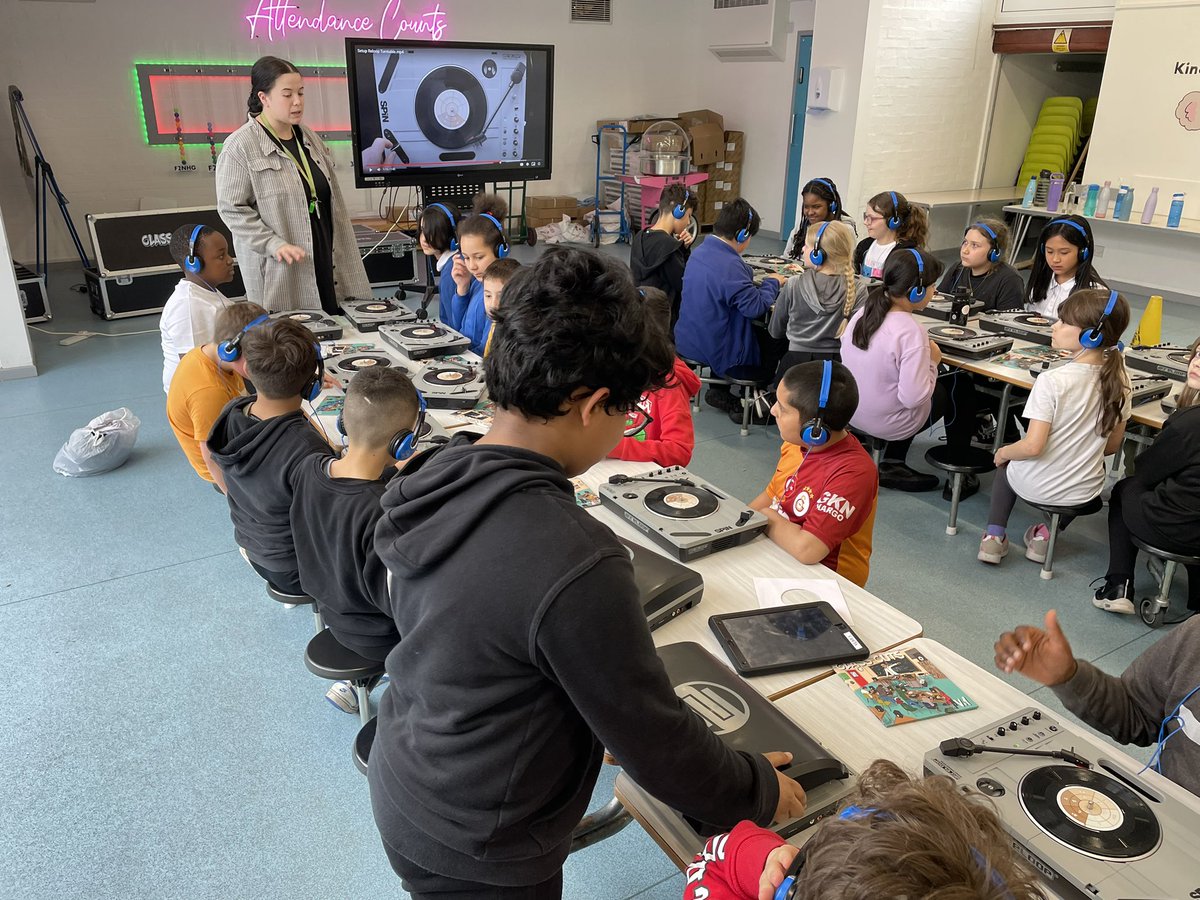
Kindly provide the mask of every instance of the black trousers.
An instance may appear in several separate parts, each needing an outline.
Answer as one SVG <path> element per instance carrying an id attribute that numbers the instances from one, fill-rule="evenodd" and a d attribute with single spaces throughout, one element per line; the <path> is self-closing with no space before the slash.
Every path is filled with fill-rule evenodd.
<path id="1" fill-rule="evenodd" d="M 1146 518 L 1143 500 L 1148 491 L 1133 478 L 1126 478 L 1116 484 L 1110 498 L 1108 521 L 1110 548 L 1108 578 L 1134 580 L 1138 550 L 1132 540 L 1132 535 L 1151 545 L 1170 552 L 1192 555 L 1198 551 L 1195 547 L 1185 548 L 1161 535 L 1153 523 Z M 1200 610 L 1200 566 L 1187 566 L 1188 610 Z"/>
<path id="2" fill-rule="evenodd" d="M 561 900 L 563 879 L 561 868 L 555 877 L 536 885 L 513 887 L 492 885 L 462 880 L 429 872 L 396 852 L 384 842 L 385 850 L 392 868 L 401 878 L 402 885 L 413 900 Z"/>
<path id="3" fill-rule="evenodd" d="M 930 416 L 924 425 L 913 435 L 905 439 L 888 441 L 883 461 L 904 463 L 906 459 L 913 440 L 922 431 L 944 418 L 947 438 L 947 446 L 957 451 L 968 450 L 976 427 L 976 395 L 972 381 L 968 373 L 955 370 L 938 377 L 933 394 Z"/>
<path id="4" fill-rule="evenodd" d="M 280 572 L 268 570 L 254 562 L 250 561 L 252 567 L 272 588 L 281 593 L 295 595 L 304 596 L 305 592 L 300 584 L 298 571 Z"/>
<path id="5" fill-rule="evenodd" d="M 799 351 L 789 350 L 783 354 L 779 362 L 772 388 L 776 389 L 787 371 L 794 366 L 812 361 L 821 361 L 825 360 L 840 361 L 840 352 L 836 350 L 825 352 Z"/>

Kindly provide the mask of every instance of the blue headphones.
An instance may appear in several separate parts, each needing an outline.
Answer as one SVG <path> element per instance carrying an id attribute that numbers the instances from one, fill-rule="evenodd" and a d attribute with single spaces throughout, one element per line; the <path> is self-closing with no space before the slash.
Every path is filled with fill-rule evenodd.
<path id="1" fill-rule="evenodd" d="M 1067 225 L 1077 230 L 1083 237 L 1085 241 L 1085 246 L 1081 248 L 1079 254 L 1082 261 L 1088 260 L 1091 253 L 1091 241 L 1085 228 L 1078 223 L 1070 219 L 1064 218 L 1060 218 L 1050 221 L 1046 227 L 1047 231 L 1052 226 L 1060 224 Z M 1045 244 L 1044 237 L 1042 243 L 1043 248 Z"/>
<path id="2" fill-rule="evenodd" d="M 745 226 L 736 233 L 735 239 L 737 243 L 742 243 L 748 241 L 751 236 L 751 228 L 753 223 L 754 211 L 751 206 L 749 209 L 747 222 Z"/>
<path id="3" fill-rule="evenodd" d="M 457 224 L 454 216 L 448 207 L 441 203 L 432 203 L 426 208 L 436 208 L 441 210 L 448 218 L 451 226 L 452 232 L 449 248 L 450 252 L 458 249 L 458 243 L 456 235 Z"/>
<path id="4" fill-rule="evenodd" d="M 387 450 L 390 456 L 397 461 L 405 460 L 412 456 L 424 430 L 427 405 L 422 393 L 417 389 L 418 407 L 417 417 L 411 429 L 404 429 L 396 433 L 389 442 Z M 337 418 L 337 429 L 342 436 L 348 438 L 344 422 L 344 411 L 340 411 Z"/>
<path id="5" fill-rule="evenodd" d="M 198 274 L 203 268 L 203 260 L 199 258 L 196 252 L 196 244 L 202 231 L 206 227 L 202 224 L 195 226 L 189 238 L 188 247 L 188 253 L 184 263 L 184 268 L 186 272 L 193 274 Z"/>
<path id="6" fill-rule="evenodd" d="M 1108 300 L 1101 316 L 1093 328 L 1081 332 L 1079 338 L 1080 345 L 1085 349 L 1097 349 L 1103 344 L 1103 333 L 1102 329 L 1105 321 L 1113 312 L 1117 303 L 1118 295 L 1117 291 L 1111 291 Z M 1118 349 L 1122 349 L 1122 344 L 1118 342 Z"/>
<path id="7" fill-rule="evenodd" d="M 977 230 L 989 237 L 992 244 L 992 249 L 988 252 L 987 260 L 992 263 L 998 262 L 1001 256 L 998 244 L 998 237 L 995 231 L 983 222 L 976 222 L 966 230 Z"/>
<path id="8" fill-rule="evenodd" d="M 240 358 L 241 354 L 240 346 L 243 336 L 251 329 L 265 322 L 270 321 L 270 315 L 264 315 L 255 319 L 246 325 L 239 334 L 230 340 L 220 343 L 217 348 L 218 358 L 225 362 L 233 362 Z"/>
<path id="9" fill-rule="evenodd" d="M 317 366 L 314 375 L 302 387 L 300 393 L 302 397 L 310 403 L 315 402 L 322 390 L 325 371 L 324 362 L 319 343 L 314 344 L 317 358 Z"/>
<path id="10" fill-rule="evenodd" d="M 497 258 L 502 259 L 508 256 L 510 248 L 505 235 L 504 229 L 499 220 L 494 216 L 487 212 L 479 214 L 492 222 L 499 231 L 501 240 L 495 251 Z"/>
<path id="11" fill-rule="evenodd" d="M 923 281 L 924 270 L 923 263 L 923 257 L 919 251 L 911 247 L 906 249 L 916 258 L 918 269 L 918 273 L 917 284 L 909 290 L 907 296 L 910 302 L 914 304 L 921 302 L 926 297 L 927 289 Z"/>
<path id="12" fill-rule="evenodd" d="M 809 259 L 814 266 L 819 266 L 823 265 L 827 258 L 827 254 L 821 249 L 820 245 L 823 234 L 830 223 L 827 221 L 821 223 L 816 235 L 813 248 L 809 255 Z"/>
<path id="13" fill-rule="evenodd" d="M 830 214 L 835 215 L 839 212 L 839 206 L 836 199 L 837 195 L 837 190 L 832 181 L 824 178 L 814 178 L 810 181 L 826 186 L 835 198 L 829 201 Z"/>
<path id="14" fill-rule="evenodd" d="M 893 214 L 888 218 L 886 223 L 889 230 L 896 230 L 901 227 L 904 221 L 900 214 L 899 201 L 896 191 L 888 191 L 893 204 Z"/>
<path id="15" fill-rule="evenodd" d="M 802 431 L 802 439 L 805 444 L 811 447 L 820 447 L 829 441 L 829 431 L 823 422 L 823 415 L 827 405 L 831 386 L 832 371 L 832 361 L 824 360 L 822 364 L 822 377 L 817 410 L 815 416 L 804 424 Z"/>
<path id="16" fill-rule="evenodd" d="M 673 208 L 672 214 L 675 219 L 680 220 L 684 218 L 687 214 L 687 204 L 691 196 L 690 191 L 685 186 L 685 195 L 682 201 Z"/>

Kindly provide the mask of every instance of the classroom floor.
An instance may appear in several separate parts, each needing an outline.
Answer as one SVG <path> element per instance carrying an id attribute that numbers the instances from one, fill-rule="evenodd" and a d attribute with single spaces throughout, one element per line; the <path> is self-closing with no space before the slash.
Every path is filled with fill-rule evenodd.
<path id="1" fill-rule="evenodd" d="M 79 269 L 65 266 L 51 272 L 52 330 L 152 334 L 95 338 L 63 348 L 56 337 L 33 332 L 39 378 L 0 383 L 0 415 L 11 434 L 0 447 L 0 623 L 9 688 L 0 699 L 0 857 L 0 898 L 76 900 L 107 898 L 364 898 L 405 896 L 384 858 L 371 816 L 366 782 L 351 763 L 351 743 L 359 723 L 323 700 L 326 683 L 306 672 L 301 655 L 313 628 L 310 613 L 273 604 L 235 549 L 225 501 L 193 475 L 165 420 L 157 316 L 103 322 L 89 313 L 85 296 L 68 290 Z M 1040 581 L 1037 567 L 1016 551 L 997 569 L 974 560 L 989 495 L 985 489 L 962 505 L 958 537 L 944 535 L 947 506 L 938 494 L 881 493 L 869 590 L 923 622 L 925 633 L 990 670 L 993 640 L 1003 630 L 1057 608 L 1077 654 L 1117 673 L 1159 636 L 1135 619 L 1104 614 L 1090 605 L 1088 582 L 1105 571 L 1106 549 L 1104 515 L 1077 521 L 1060 544 L 1053 582 Z M 676 900 L 684 879 L 637 825 L 567 860 L 566 898 Z M 691 469 L 745 500 L 758 493 L 774 469 L 779 435 L 759 427 L 745 439 L 725 416 L 707 407 L 696 415 L 697 448 Z M 134 456 L 122 469 L 92 479 L 66 479 L 51 471 L 53 456 L 72 430 L 104 411 L 126 406 L 143 424 Z M 1200 309 L 1168 310 L 1164 337 L 1185 342 L 1200 332 Z M 1059 710 L 1051 692 L 1015 678 L 1039 702 Z M 613 769 L 606 768 L 593 803 L 610 798 Z M 935 435 L 919 437 L 911 457 L 918 466 Z M 1033 517 L 1019 507 L 1012 524 L 1018 536 Z M 753 248 L 778 253 L 778 241 Z M 519 246 L 519 259 L 536 252 Z"/>

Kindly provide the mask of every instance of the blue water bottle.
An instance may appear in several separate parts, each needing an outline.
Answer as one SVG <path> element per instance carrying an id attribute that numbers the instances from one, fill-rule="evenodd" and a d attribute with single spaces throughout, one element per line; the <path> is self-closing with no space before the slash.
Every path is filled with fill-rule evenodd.
<path id="1" fill-rule="evenodd" d="M 1100 191 L 1100 185 L 1093 183 L 1088 186 L 1087 194 L 1083 210 L 1083 215 L 1087 217 L 1094 216 Z"/>
<path id="2" fill-rule="evenodd" d="M 1172 194 L 1172 201 L 1169 210 L 1167 224 L 1167 228 L 1179 228 L 1183 212 L 1185 193 L 1180 192 Z"/>

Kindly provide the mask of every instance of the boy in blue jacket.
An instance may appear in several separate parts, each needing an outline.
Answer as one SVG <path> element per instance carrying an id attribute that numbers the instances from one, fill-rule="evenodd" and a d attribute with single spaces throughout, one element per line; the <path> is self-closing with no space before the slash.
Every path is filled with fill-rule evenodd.
<path id="1" fill-rule="evenodd" d="M 773 274 L 766 277 L 760 287 L 754 284 L 750 268 L 740 259 L 762 223 L 759 215 L 745 199 L 739 198 L 723 206 L 714 225 L 712 239 L 701 242 L 692 252 L 684 273 L 680 314 L 674 331 L 678 355 L 686 359 L 696 360 L 710 366 L 714 373 L 721 376 L 737 366 L 761 366 L 772 372 L 780 353 L 765 328 L 754 329 L 753 321 L 764 317 L 774 304 L 786 276 Z M 705 396 L 706 402 L 721 410 L 741 416 L 741 403 L 731 395 L 727 387 L 716 385 L 709 388 Z"/>

